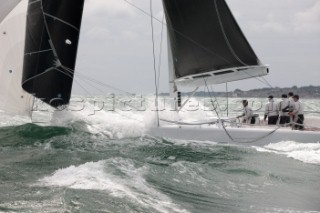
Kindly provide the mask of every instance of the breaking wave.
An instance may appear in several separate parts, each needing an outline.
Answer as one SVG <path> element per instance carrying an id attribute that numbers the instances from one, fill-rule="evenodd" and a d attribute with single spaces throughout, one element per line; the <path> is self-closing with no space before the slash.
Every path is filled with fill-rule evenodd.
<path id="1" fill-rule="evenodd" d="M 96 162 L 90 162 L 77 166 L 70 166 L 66 168 L 55 171 L 53 175 L 43 178 L 39 180 L 41 186 L 58 187 L 63 187 L 75 189 L 90 190 L 97 190 L 102 191 L 111 196 L 118 198 L 131 200 L 132 203 L 137 203 L 145 208 L 152 209 L 156 212 L 189 212 L 173 203 L 170 198 L 152 187 L 145 181 L 144 174 L 149 169 L 145 166 L 138 166 L 131 160 L 120 158 L 112 158 L 114 159 L 103 160 Z"/>
<path id="2" fill-rule="evenodd" d="M 255 148 L 259 151 L 264 152 L 270 152 L 282 155 L 307 163 L 315 164 L 319 164 L 320 166 L 320 143 L 300 143 L 292 141 L 284 141 L 282 142 L 270 144 L 264 147 L 259 147 Z"/>

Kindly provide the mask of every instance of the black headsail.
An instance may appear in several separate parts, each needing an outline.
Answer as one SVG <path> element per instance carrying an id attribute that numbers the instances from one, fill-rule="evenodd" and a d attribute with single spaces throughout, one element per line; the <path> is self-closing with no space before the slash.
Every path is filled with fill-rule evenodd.
<path id="1" fill-rule="evenodd" d="M 24 62 L 22 84 L 23 89 L 32 94 L 38 98 L 54 107 L 68 104 L 70 99 L 77 53 L 80 29 L 84 4 L 84 0 L 29 0 L 29 4 L 27 14 L 27 19 Z"/>
<path id="2" fill-rule="evenodd" d="M 204 73 L 198 77 L 205 76 L 205 73 L 214 71 L 237 67 L 259 66 L 261 63 L 243 34 L 232 14 L 228 6 L 224 0 L 163 0 L 172 55 L 175 77 L 180 78 L 191 75 Z M 232 71 L 225 70 L 222 74 L 227 74 Z M 233 80 L 237 80 L 236 76 Z M 245 77 L 238 77 L 239 79 Z"/>

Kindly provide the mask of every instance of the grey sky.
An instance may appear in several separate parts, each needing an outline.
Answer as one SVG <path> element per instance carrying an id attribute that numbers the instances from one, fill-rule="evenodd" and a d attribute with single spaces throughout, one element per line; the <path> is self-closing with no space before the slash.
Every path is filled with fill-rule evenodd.
<path id="1" fill-rule="evenodd" d="M 267 1 L 257 0 L 226 0 L 249 42 L 262 62 L 270 66 L 270 74 L 265 78 L 275 87 L 313 85 L 320 85 L 320 0 L 271 0 Z M 123 0 L 86 0 L 81 35 L 76 72 L 81 73 L 125 91 L 145 94 L 154 92 L 154 79 L 151 36 L 150 17 L 131 6 Z M 83 77 L 77 74 L 73 94 L 96 94 L 102 91 L 113 92 L 109 89 L 100 87 L 100 91 L 94 88 L 97 84 L 93 87 L 83 81 Z M 167 50 L 166 45 L 166 31 L 164 31 L 164 41 L 161 67 L 160 92 L 168 92 Z M 266 87 L 268 86 L 255 79 L 229 83 L 230 90 L 237 88 L 244 90 Z M 156 53 L 158 63 L 161 32 L 161 24 L 155 21 Z M 163 16 L 161 0 L 153 0 L 153 10 L 154 16 L 161 20 Z M 130 2 L 149 12 L 149 0 L 131 0 Z M 213 90 L 223 90 L 224 85 L 213 86 Z"/>
<path id="2" fill-rule="evenodd" d="M 8 14 L 17 4 L 20 0 L 2 0 L 0 3 L 0 23 Z"/>

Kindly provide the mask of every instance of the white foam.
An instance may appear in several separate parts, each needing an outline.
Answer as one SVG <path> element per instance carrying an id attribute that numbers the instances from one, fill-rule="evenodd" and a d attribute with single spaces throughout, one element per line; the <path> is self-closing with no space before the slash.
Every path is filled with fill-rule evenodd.
<path id="1" fill-rule="evenodd" d="M 300 143 L 292 141 L 284 141 L 282 142 L 270 144 L 262 148 L 256 147 L 257 150 L 263 152 L 271 152 L 288 156 L 288 157 L 296 159 L 306 163 L 316 164 L 320 164 L 320 143 Z"/>
<path id="2" fill-rule="evenodd" d="M 14 116 L 9 114 L 7 114 L 4 112 L 0 111 L 0 127 L 11 126 L 24 125 L 22 124 L 30 123 L 30 118 L 25 116 L 17 116 L 19 115 Z"/>
<path id="3" fill-rule="evenodd" d="M 41 186 L 64 187 L 76 189 L 91 190 L 97 190 L 104 191 L 114 197 L 128 199 L 144 207 L 149 208 L 162 212 L 187 212 L 186 210 L 182 209 L 171 201 L 171 199 L 165 195 L 151 187 L 144 178 L 144 175 L 147 170 L 147 167 L 138 167 L 130 160 L 119 158 L 112 159 L 95 162 L 90 162 L 77 166 L 71 166 L 67 168 L 57 170 L 53 175 L 40 179 L 39 181 Z"/>
<path id="4" fill-rule="evenodd" d="M 86 125 L 86 129 L 93 134 L 102 134 L 106 135 L 111 138 L 117 138 L 117 139 L 125 137 L 138 137 L 144 134 L 145 128 L 143 121 L 143 116 L 138 113 L 117 110 L 115 111 L 94 111 L 94 106 L 87 101 L 83 110 L 77 111 L 66 111 L 68 110 L 58 111 L 54 112 L 53 118 L 50 123 L 50 125 L 61 125 L 63 126 L 75 122 L 82 122 Z"/>
<path id="5" fill-rule="evenodd" d="M 56 186 L 72 188 L 77 189 L 94 189 L 98 190 L 103 189 L 110 188 L 111 191 L 116 190 L 118 187 L 114 184 L 110 185 L 110 180 L 106 177 L 103 171 L 104 165 L 103 167 L 104 162 L 100 161 L 95 163 L 91 162 L 81 165 L 77 167 L 75 166 L 71 166 L 67 168 L 57 170 L 52 176 L 46 177 L 40 180 L 44 185 L 51 186 Z"/>
<path id="6" fill-rule="evenodd" d="M 82 110 L 71 110 L 55 111 L 52 120 L 48 125 L 55 125 L 64 126 L 74 122 L 82 121 L 86 126 L 86 130 L 94 134 L 104 134 L 111 138 L 116 138 L 116 139 L 128 137 L 138 137 L 143 135 L 149 127 L 156 125 L 156 114 L 154 104 L 154 98 L 147 96 L 145 109 L 140 111 L 133 108 L 127 111 L 123 109 L 123 106 L 116 106 L 114 111 L 100 110 L 98 104 L 95 104 L 92 100 L 83 102 L 76 103 L 70 108 L 80 109 Z M 212 116 L 212 112 L 207 112 L 200 110 L 196 112 L 192 111 L 184 110 L 179 113 L 179 118 L 177 117 L 177 113 L 171 110 L 169 106 L 165 109 L 163 109 L 165 104 L 160 102 L 160 117 L 170 120 L 177 120 L 181 119 L 185 121 L 203 120 L 208 118 L 208 113 Z M 96 98 L 102 102 L 103 98 Z"/>

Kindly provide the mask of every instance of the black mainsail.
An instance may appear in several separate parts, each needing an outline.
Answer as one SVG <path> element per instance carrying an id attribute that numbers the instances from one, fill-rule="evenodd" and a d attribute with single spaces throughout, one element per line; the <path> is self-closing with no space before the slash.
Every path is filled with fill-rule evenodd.
<path id="1" fill-rule="evenodd" d="M 252 77 L 249 68 L 253 66 L 257 67 L 262 66 L 260 61 L 249 44 L 232 14 L 228 6 L 224 0 L 163 0 L 163 3 L 166 17 L 170 50 L 172 55 L 172 60 L 175 79 L 190 80 L 195 80 L 200 78 L 221 78 L 213 83 L 222 83 Z M 264 66 L 262 71 L 258 74 L 252 73 L 253 76 L 265 75 L 268 69 Z M 248 71 L 249 74 L 238 74 L 242 71 Z M 229 75 L 230 78 L 226 77 L 221 79 L 225 75 Z M 184 78 L 189 76 L 193 76 L 190 78 Z"/>
<path id="2" fill-rule="evenodd" d="M 29 4 L 27 12 L 27 19 L 24 60 L 22 84 L 24 90 L 52 106 L 55 107 L 68 104 L 70 99 L 77 53 L 78 44 L 83 10 L 84 0 L 29 0 Z"/>

